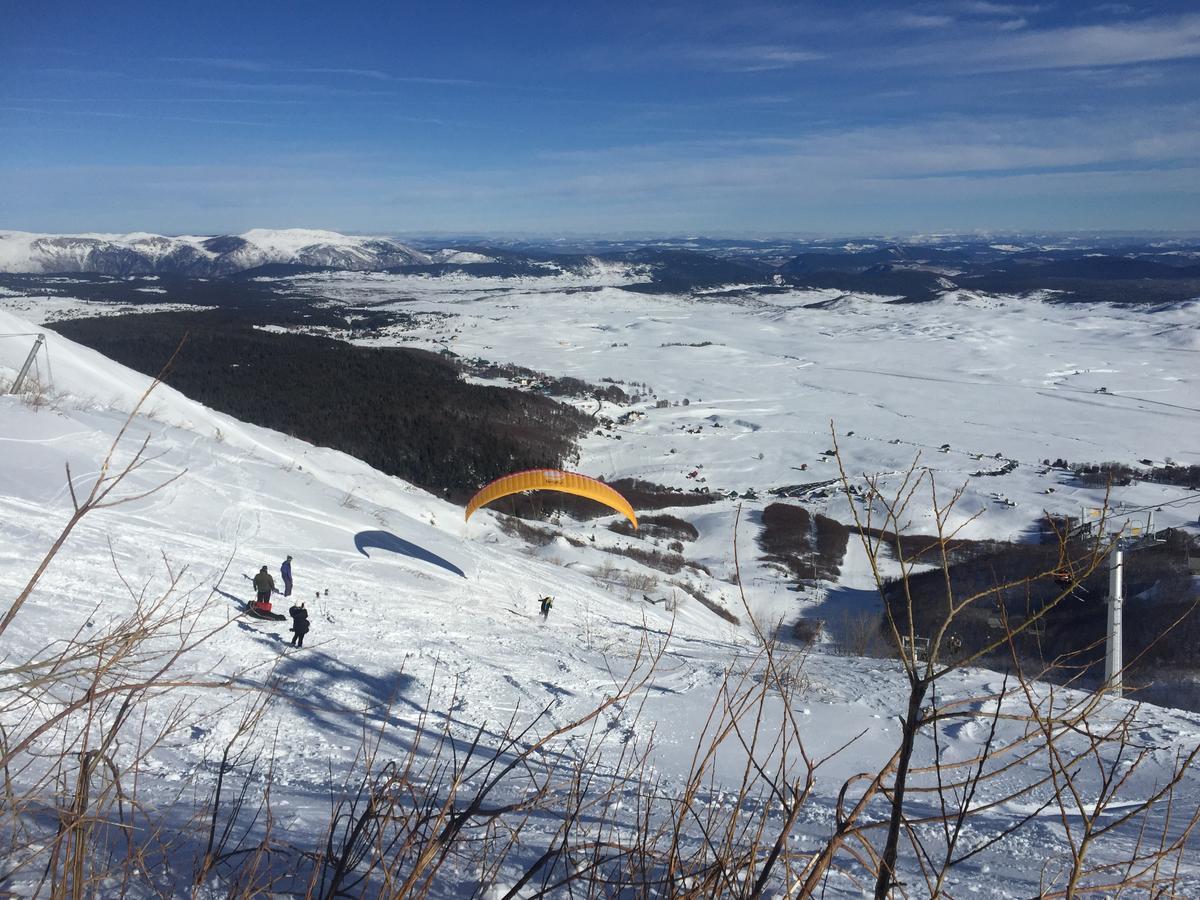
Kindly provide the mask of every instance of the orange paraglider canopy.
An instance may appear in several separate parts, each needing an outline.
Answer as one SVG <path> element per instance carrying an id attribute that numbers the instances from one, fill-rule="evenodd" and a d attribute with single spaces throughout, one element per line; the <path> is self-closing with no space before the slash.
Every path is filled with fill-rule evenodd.
<path id="1" fill-rule="evenodd" d="M 606 505 L 624 515 L 637 528 L 637 518 L 631 505 L 621 494 L 601 481 L 576 473 L 553 469 L 533 469 L 518 472 L 499 478 L 486 485 L 472 497 L 466 507 L 465 516 L 467 520 L 479 508 L 501 497 L 532 490 L 551 490 L 590 498 Z"/>

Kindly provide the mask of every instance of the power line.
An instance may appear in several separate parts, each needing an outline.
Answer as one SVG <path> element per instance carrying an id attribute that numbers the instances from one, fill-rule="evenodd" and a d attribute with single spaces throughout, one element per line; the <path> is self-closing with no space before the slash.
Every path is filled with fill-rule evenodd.
<path id="1" fill-rule="evenodd" d="M 50 356 L 50 349 L 49 332 L 41 332 L 39 333 L 0 333 L 0 338 L 9 337 L 18 337 L 27 338 L 29 337 L 42 338 L 42 343 L 47 361 L 47 375 L 51 386 L 54 381 L 52 362 Z M 40 381 L 40 364 L 35 357 L 34 366 Z"/>
<path id="2" fill-rule="evenodd" d="M 47 361 L 48 377 L 50 385 L 53 386 L 55 381 L 50 356 L 50 342 L 48 339 L 44 342 L 45 354 Z"/>
<path id="3" fill-rule="evenodd" d="M 1200 492 L 1196 492 L 1173 500 L 1127 509 L 1113 510 L 1114 514 L 1124 515 L 1158 509 L 1165 507 L 1175 507 L 1181 505 L 1193 505 L 1200 502 Z"/>
<path id="4" fill-rule="evenodd" d="M 1190 407 L 1113 391 L 1096 391 L 1064 385 L 1048 389 L 1043 386 L 1019 384 L 1008 382 L 976 381 L 920 375 L 911 373 L 861 368 L 853 368 L 821 364 L 821 368 L 828 370 L 852 373 L 867 373 L 902 379 L 950 384 L 960 386 L 974 386 L 1013 391 L 1031 391 L 1052 399 L 1058 393 L 1073 393 L 1136 401 L 1192 412 L 1200 412 L 1200 408 Z"/>

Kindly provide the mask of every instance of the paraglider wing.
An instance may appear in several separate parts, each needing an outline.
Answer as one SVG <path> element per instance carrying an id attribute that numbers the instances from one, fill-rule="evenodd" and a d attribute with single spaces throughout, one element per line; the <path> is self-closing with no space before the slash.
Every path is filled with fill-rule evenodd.
<path id="1" fill-rule="evenodd" d="M 489 483 L 473 496 L 467 505 L 465 516 L 468 520 L 477 509 L 501 497 L 530 490 L 551 490 L 590 498 L 598 501 L 621 513 L 637 528 L 637 518 L 629 502 L 617 491 L 600 481 L 577 473 L 553 469 L 532 469 L 504 476 Z"/>

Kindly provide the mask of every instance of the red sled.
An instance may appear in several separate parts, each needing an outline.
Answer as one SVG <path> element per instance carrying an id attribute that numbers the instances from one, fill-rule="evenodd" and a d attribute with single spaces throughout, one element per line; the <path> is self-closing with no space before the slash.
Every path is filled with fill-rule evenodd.
<path id="1" fill-rule="evenodd" d="M 271 612 L 270 610 L 260 608 L 255 601 L 247 604 L 246 612 L 250 616 L 258 619 L 274 621 L 284 621 L 287 617 L 283 614 Z"/>

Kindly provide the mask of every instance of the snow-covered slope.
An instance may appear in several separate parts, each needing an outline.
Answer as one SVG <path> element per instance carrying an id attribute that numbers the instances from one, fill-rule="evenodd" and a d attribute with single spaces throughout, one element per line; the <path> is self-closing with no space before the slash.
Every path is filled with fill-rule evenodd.
<path id="1" fill-rule="evenodd" d="M 552 278 L 432 278 L 382 273 L 319 273 L 280 280 L 291 295 L 404 315 L 398 327 L 319 332 L 370 346 L 413 345 L 570 376 L 596 385 L 614 381 L 631 393 L 653 392 L 631 406 L 606 405 L 602 413 L 627 420 L 583 439 L 581 469 L 606 478 L 641 478 L 678 489 L 711 491 L 721 498 L 703 512 L 700 542 L 689 550 L 719 578 L 730 578 L 733 522 L 738 507 L 751 520 L 779 497 L 773 490 L 810 485 L 787 494 L 846 523 L 852 514 L 842 493 L 821 489 L 837 477 L 831 425 L 851 479 L 874 476 L 893 486 L 919 455 L 943 488 L 966 486 L 954 524 L 967 523 L 961 537 L 1026 540 L 1045 512 L 1076 517 L 1105 503 L 1104 487 L 1084 484 L 1043 461 L 1197 464 L 1195 374 L 1188 362 L 1200 347 L 1200 303 L 1160 307 L 1052 303 L 1036 298 L 953 291 L 937 302 L 897 305 L 880 296 L 804 290 L 765 293 L 729 290 L 653 296 L 627 290 L 620 279 L 597 274 Z M 824 591 L 799 595 L 785 590 L 774 571 L 758 569 L 753 528 L 742 551 L 743 577 L 754 612 L 767 620 L 840 616 Z M 1152 509 L 1159 528 L 1194 524 L 1200 499 L 1188 488 L 1141 481 L 1111 489 L 1110 504 L 1141 526 Z M 911 510 L 910 530 L 930 532 L 933 526 L 928 509 Z"/>
<path id="2" fill-rule="evenodd" d="M 454 264 L 465 264 L 490 263 L 495 261 L 495 257 L 490 256 L 473 251 L 459 250 L 452 248 L 444 248 L 436 252 L 433 257 L 436 261 Z"/>
<path id="3" fill-rule="evenodd" d="M 304 650 L 287 654 L 285 625 L 241 620 L 213 636 L 185 665 L 237 676 L 241 690 L 279 678 L 264 734 L 273 736 L 273 841 L 293 847 L 320 844 L 330 802 L 359 751 L 363 727 L 378 729 L 382 758 L 402 756 L 426 716 L 468 739 L 482 726 L 487 740 L 513 716 L 523 728 L 544 707 L 543 732 L 589 710 L 624 677 L 639 639 L 667 640 L 665 657 L 641 703 L 612 709 L 600 729 L 596 773 L 636 745 L 652 747 L 643 771 L 662 795 L 680 790 L 726 670 L 745 671 L 754 652 L 751 636 L 685 600 L 675 615 L 612 586 L 613 573 L 634 563 L 561 542 L 530 553 L 485 510 L 464 527 L 460 510 L 342 454 L 236 421 L 161 387 L 135 421 L 120 460 L 146 435 L 156 458 L 126 486 L 131 494 L 184 471 L 168 488 L 143 500 L 91 514 L 77 529 L 0 645 L 11 663 L 58 637 L 95 631 L 131 611 L 131 585 L 164 586 L 165 562 L 179 571 L 207 627 L 235 618 L 249 592 L 244 576 L 293 554 L 297 597 L 307 599 L 315 623 Z M 39 410 L 0 396 L 0 596 L 14 597 L 70 513 L 63 464 L 86 484 L 148 379 L 53 335 L 55 402 Z M 795 823 L 792 841 L 801 848 L 829 838 L 838 790 L 847 777 L 880 766 L 897 747 L 904 680 L 892 662 L 816 655 L 803 662 L 804 680 L 795 708 L 812 758 L 820 758 L 860 736 L 821 770 L 812 801 Z M 1060 856 L 1059 821 L 1032 796 L 991 808 L 972 826 L 980 836 L 1026 821 L 1017 834 L 972 858 L 955 872 L 955 886 L 990 897 L 1037 894 L 1045 863 Z M 187 738 L 168 742 L 155 753 L 152 797 L 167 810 L 183 784 L 202 797 L 215 782 L 214 764 L 237 725 L 226 709 L 234 695 L 196 691 Z M 1149 796 L 1171 768 L 1177 748 L 1200 742 L 1200 717 L 1147 707 L 1135 714 L 1137 739 L 1148 755 L 1145 769 L 1121 789 L 1134 798 Z M 558 822 L 542 813 L 523 824 L 521 849 L 502 876 L 509 884 L 554 835 Z M 971 759 L 988 733 L 987 716 L 958 723 L 939 736 L 946 759 Z M 968 669 L 944 683 L 944 698 L 986 696 L 1003 682 L 995 674 Z M 745 755 L 732 748 L 720 757 L 716 780 L 701 801 L 720 807 L 723 789 L 739 780 Z M 450 898 L 471 892 L 477 873 L 448 871 L 433 895 Z M 1044 775 L 1040 756 L 1017 764 L 997 789 Z M 25 353 L 17 341 L 0 342 L 0 375 L 10 375 Z M 1190 809 L 1200 802 L 1200 774 L 1183 779 L 1175 803 Z M 784 722 L 779 697 L 770 696 L 761 712 L 769 732 Z M 37 327 L 0 310 L 0 333 L 29 333 Z M 855 884 L 834 876 L 826 887 L 831 895 L 859 895 Z M 537 616 L 536 597 L 554 594 L 557 606 L 545 623 Z M 546 749 L 567 758 L 583 749 L 568 736 Z M 1185 893 L 1199 887 L 1195 855 L 1183 869 Z M 1120 701 L 1096 714 L 1110 724 L 1133 707 Z M 1022 725 L 1000 721 L 999 741 L 1014 741 Z M 861 566 L 850 559 L 847 583 L 867 585 Z M 902 864 L 910 880 L 920 878 L 908 853 Z M 1096 855 L 1120 853 L 1119 845 L 1101 844 Z M 171 713 L 151 704 L 152 723 Z M 1128 823 L 1127 838 L 1136 839 L 1139 821 Z M 522 799 L 499 791 L 495 803 Z"/>
<path id="4" fill-rule="evenodd" d="M 254 229 L 238 236 L 201 237 L 197 236 L 167 237 L 142 233 L 116 234 L 49 235 L 0 230 L 0 272 L 56 273 L 61 272 L 88 272 L 113 275 L 169 273 L 201 277 L 234 273 L 269 264 L 290 264 L 333 267 L 343 269 L 378 269 L 430 261 L 426 254 L 389 239 L 345 235 L 329 231 L 302 229 Z"/>

